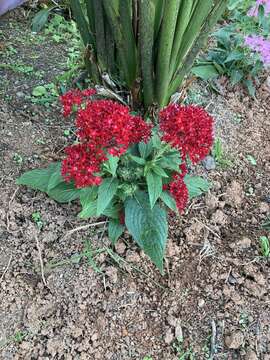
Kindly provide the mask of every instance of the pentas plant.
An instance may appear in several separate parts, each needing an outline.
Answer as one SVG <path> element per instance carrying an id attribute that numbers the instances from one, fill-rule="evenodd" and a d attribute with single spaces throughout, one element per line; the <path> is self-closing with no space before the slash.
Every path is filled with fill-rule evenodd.
<path id="1" fill-rule="evenodd" d="M 77 141 L 65 149 L 66 158 L 60 163 L 54 163 L 45 169 L 38 169 L 27 172 L 18 179 L 17 183 L 41 190 L 60 203 L 68 202 L 79 199 L 82 209 L 78 216 L 83 219 L 94 217 L 105 216 L 109 218 L 108 235 L 114 245 L 127 227 L 136 242 L 145 252 L 162 272 L 168 230 L 167 219 L 167 212 L 172 211 L 178 214 L 183 213 L 189 199 L 201 194 L 209 188 L 207 181 L 197 176 L 188 175 L 188 165 L 198 163 L 208 154 L 213 142 L 213 119 L 201 108 L 193 106 L 170 105 L 159 112 L 158 126 L 148 123 L 141 117 L 131 112 L 129 107 L 110 100 L 99 99 L 92 88 L 84 91 L 75 90 L 67 93 L 61 97 L 65 116 L 75 114 L 75 121 L 77 129 Z"/>

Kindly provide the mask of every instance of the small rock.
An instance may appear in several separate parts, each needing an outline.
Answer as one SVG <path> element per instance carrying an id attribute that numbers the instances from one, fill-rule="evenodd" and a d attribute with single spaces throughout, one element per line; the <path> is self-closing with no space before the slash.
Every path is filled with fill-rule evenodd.
<path id="1" fill-rule="evenodd" d="M 198 302 L 198 307 L 202 308 L 205 304 L 205 303 L 204 299 L 200 299 Z"/>
<path id="2" fill-rule="evenodd" d="M 225 195 L 227 204 L 231 205 L 233 207 L 240 207 L 242 203 L 244 198 L 244 193 L 241 184 L 234 180 L 228 187 L 228 188 Z"/>
<path id="3" fill-rule="evenodd" d="M 114 267 L 111 266 L 106 269 L 106 274 L 114 284 L 117 283 L 118 278 L 117 269 Z"/>
<path id="4" fill-rule="evenodd" d="M 209 208 L 211 210 L 216 210 L 214 209 L 218 208 L 219 202 L 217 197 L 210 193 L 209 192 L 206 196 L 205 200 L 207 208 Z"/>
<path id="5" fill-rule="evenodd" d="M 20 91 L 16 93 L 16 96 L 20 98 L 25 97 L 25 94 L 22 92 Z"/>
<path id="6" fill-rule="evenodd" d="M 125 253 L 126 247 L 126 246 L 123 241 L 118 241 L 115 245 L 116 252 L 121 255 Z"/>
<path id="7" fill-rule="evenodd" d="M 244 336 L 242 332 L 240 331 L 236 331 L 230 335 L 226 336 L 225 338 L 225 342 L 226 346 L 230 349 L 239 349 L 242 345 L 244 341 Z"/>
<path id="8" fill-rule="evenodd" d="M 245 356 L 245 360 L 258 360 L 258 358 L 256 354 L 253 350 L 249 350 L 246 354 Z"/>
<path id="9" fill-rule="evenodd" d="M 171 329 L 170 329 L 166 332 L 164 340 L 166 344 L 168 344 L 172 343 L 173 339 L 174 341 L 174 336 Z"/>
<path id="10" fill-rule="evenodd" d="M 249 238 L 245 237 L 244 237 L 237 243 L 238 247 L 240 247 L 242 249 L 246 249 L 250 247 L 251 245 L 251 240 Z"/>
<path id="11" fill-rule="evenodd" d="M 227 214 L 226 216 L 222 210 L 217 210 L 212 216 L 211 220 L 215 223 L 221 225 L 225 225 L 227 222 Z"/>
<path id="12" fill-rule="evenodd" d="M 265 213 L 269 213 L 270 209 L 270 207 L 267 203 L 263 202 L 262 202 L 259 207 L 259 209 L 260 213 L 265 214 Z"/>
<path id="13" fill-rule="evenodd" d="M 216 164 L 215 160 L 212 156 L 208 155 L 203 161 L 204 162 L 202 162 L 206 170 L 214 170 L 216 168 Z"/>
<path id="14" fill-rule="evenodd" d="M 180 320 L 178 320 L 175 328 L 175 336 L 178 341 L 182 342 L 183 340 L 183 333 Z"/>

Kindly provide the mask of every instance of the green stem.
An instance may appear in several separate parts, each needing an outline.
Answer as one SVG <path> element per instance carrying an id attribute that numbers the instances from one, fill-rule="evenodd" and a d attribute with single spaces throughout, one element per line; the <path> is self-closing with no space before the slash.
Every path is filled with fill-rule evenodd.
<path id="1" fill-rule="evenodd" d="M 184 60 L 182 65 L 175 74 L 175 79 L 171 84 L 168 93 L 169 98 L 173 93 L 175 93 L 181 84 L 184 78 L 190 71 L 193 65 L 194 61 L 198 54 L 205 44 L 207 40 L 209 34 L 213 27 L 224 12 L 227 6 L 228 0 L 218 0 L 215 5 L 213 9 L 208 16 L 205 22 L 192 47 L 186 56 Z"/>
<path id="2" fill-rule="evenodd" d="M 105 71 L 107 70 L 107 56 L 106 52 L 105 35 L 105 30 L 104 13 L 102 3 L 98 0 L 93 0 L 93 6 L 95 18 L 95 28 L 96 46 L 98 65 L 103 73 Z"/>
<path id="3" fill-rule="evenodd" d="M 154 100 L 154 93 L 153 70 L 153 56 L 154 34 L 154 18 L 155 10 L 153 4 L 150 0 L 140 0 L 140 10 L 139 33 L 140 54 L 141 62 L 141 68 L 143 83 L 143 93 L 144 103 L 146 108 L 152 104 Z"/>
<path id="4" fill-rule="evenodd" d="M 181 0 L 169 0 L 164 10 L 163 22 L 159 42 L 159 49 L 157 58 L 156 75 L 157 76 L 156 83 L 156 92 L 157 100 L 160 106 L 164 105 L 168 89 L 169 83 L 169 74 L 171 53 L 173 45 L 173 42 L 179 9 Z"/>

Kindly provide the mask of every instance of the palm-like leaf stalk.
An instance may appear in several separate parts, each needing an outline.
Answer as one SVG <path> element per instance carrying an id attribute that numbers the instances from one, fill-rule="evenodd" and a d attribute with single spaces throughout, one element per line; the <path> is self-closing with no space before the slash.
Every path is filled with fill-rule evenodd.
<path id="1" fill-rule="evenodd" d="M 168 104 L 171 97 L 180 86 L 191 67 L 197 54 L 204 45 L 211 30 L 226 8 L 228 0 L 84 0 L 86 6 L 83 8 L 78 0 L 71 0 L 71 6 L 87 51 L 86 62 L 93 81 L 102 83 L 103 73 L 107 73 L 130 90 L 131 95 L 136 99 L 140 98 L 145 110 L 152 106 L 162 107 Z"/>

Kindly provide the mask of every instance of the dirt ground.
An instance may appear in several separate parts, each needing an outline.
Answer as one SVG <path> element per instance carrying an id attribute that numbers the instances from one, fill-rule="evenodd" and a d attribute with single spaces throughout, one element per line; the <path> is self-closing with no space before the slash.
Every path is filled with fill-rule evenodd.
<path id="1" fill-rule="evenodd" d="M 185 215 L 181 218 L 171 217 L 169 239 L 166 257 L 166 274 L 162 277 L 144 254 L 139 251 L 126 233 L 112 253 L 104 252 L 94 258 L 91 255 L 95 249 L 110 247 L 103 225 L 80 230 L 76 228 L 90 224 L 75 217 L 79 209 L 78 204 L 60 205 L 41 193 L 17 186 L 14 181 L 24 170 L 41 166 L 61 157 L 63 148 L 71 140 L 63 133 L 71 125 L 61 117 L 58 103 L 54 102 L 48 107 L 31 103 L 32 89 L 38 85 L 52 82 L 56 76 L 64 71 L 65 46 L 51 41 L 49 36 L 44 43 L 36 41 L 29 29 L 29 21 L 14 13 L 0 20 L 0 64 L 21 62 L 35 68 L 29 75 L 0 66 L 0 331 L 0 359 L 59 359 L 142 360 L 148 356 L 154 360 L 221 359 L 270 360 L 270 286 L 269 261 L 261 256 L 259 238 L 268 233 L 260 227 L 270 214 L 270 77 L 265 77 L 255 99 L 249 98 L 242 89 L 231 89 L 224 79 L 220 81 L 221 94 L 212 93 L 198 84 L 194 84 L 189 96 L 205 106 L 216 119 L 216 136 L 220 137 L 231 165 L 226 168 L 218 166 L 208 172 L 202 165 L 198 171 L 210 179 L 212 186 L 208 194 L 190 203 Z M 253 166 L 247 158 L 249 154 L 257 161 Z M 38 224 L 32 218 L 38 212 Z M 37 71 L 41 71 L 42 77 L 36 76 Z"/>

